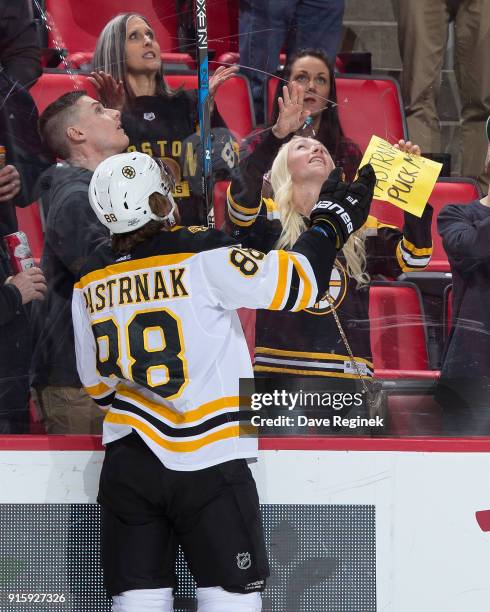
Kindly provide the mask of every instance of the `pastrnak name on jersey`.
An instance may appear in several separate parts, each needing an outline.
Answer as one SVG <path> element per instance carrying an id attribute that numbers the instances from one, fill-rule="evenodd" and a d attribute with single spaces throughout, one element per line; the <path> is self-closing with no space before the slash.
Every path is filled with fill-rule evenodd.
<path id="1" fill-rule="evenodd" d="M 167 299 L 184 298 L 190 295 L 185 283 L 185 266 L 165 269 L 161 268 L 107 279 L 95 284 L 94 283 L 83 289 L 86 306 L 90 314 L 102 311 L 106 308 L 131 304 L 150 302 Z"/>

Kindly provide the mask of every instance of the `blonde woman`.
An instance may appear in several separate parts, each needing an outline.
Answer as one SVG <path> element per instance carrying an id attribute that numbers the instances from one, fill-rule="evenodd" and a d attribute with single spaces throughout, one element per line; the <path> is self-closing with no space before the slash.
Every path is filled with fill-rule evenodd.
<path id="1" fill-rule="evenodd" d="M 432 208 L 428 205 L 421 219 L 406 213 L 403 231 L 395 227 L 381 224 L 374 216 L 369 216 L 365 225 L 348 239 L 339 253 L 331 276 L 328 294 L 314 306 L 296 313 L 258 311 L 256 321 L 254 371 L 261 375 L 289 375 L 329 377 L 334 379 L 371 378 L 373 373 L 369 318 L 369 282 L 375 276 L 395 278 L 403 272 L 422 269 L 429 263 L 432 246 L 431 233 Z M 265 251 L 275 248 L 289 249 L 307 226 L 311 209 L 321 197 L 325 182 L 333 168 L 333 162 L 325 146 L 316 139 L 296 136 L 283 145 L 284 139 L 301 127 L 309 113 L 303 106 L 304 90 L 293 83 L 289 90 L 284 86 L 278 119 L 270 133 L 250 156 L 241 162 L 240 178 L 231 183 L 228 193 L 228 212 L 233 234 L 247 246 Z M 346 349 L 332 314 L 333 308 L 337 312 L 354 355 L 354 364 Z M 262 177 L 269 169 L 273 198 L 262 198 Z M 420 154 L 420 149 L 409 142 L 400 141 L 397 147 L 412 154 Z"/>

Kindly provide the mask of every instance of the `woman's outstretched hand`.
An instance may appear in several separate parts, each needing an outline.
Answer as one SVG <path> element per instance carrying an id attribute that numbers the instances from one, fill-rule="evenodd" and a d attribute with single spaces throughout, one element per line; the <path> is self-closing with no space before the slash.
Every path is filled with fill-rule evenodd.
<path id="1" fill-rule="evenodd" d="M 105 107 L 117 110 L 122 112 L 125 100 L 125 93 L 122 81 L 117 82 L 111 75 L 102 71 L 92 72 L 88 78 L 97 90 L 100 100 L 104 105 Z"/>
<path id="2" fill-rule="evenodd" d="M 286 138 L 290 133 L 294 133 L 304 125 L 306 118 L 310 115 L 310 111 L 303 110 L 304 94 L 304 89 L 298 86 L 297 82 L 292 82 L 289 89 L 286 85 L 283 88 L 283 96 L 278 98 L 279 114 L 276 122 L 272 129 L 273 134 L 280 139 Z"/>

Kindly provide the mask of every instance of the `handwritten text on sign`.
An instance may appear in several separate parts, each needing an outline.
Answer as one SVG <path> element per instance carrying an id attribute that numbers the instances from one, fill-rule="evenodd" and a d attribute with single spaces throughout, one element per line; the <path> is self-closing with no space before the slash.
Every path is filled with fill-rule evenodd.
<path id="1" fill-rule="evenodd" d="M 414 156 L 401 151 L 377 136 L 373 136 L 362 159 L 360 166 L 369 163 L 373 166 L 377 178 L 374 194 L 375 199 L 387 201 L 402 209 L 420 217 L 422 216 L 425 206 L 432 191 L 443 165 L 420 156 Z"/>

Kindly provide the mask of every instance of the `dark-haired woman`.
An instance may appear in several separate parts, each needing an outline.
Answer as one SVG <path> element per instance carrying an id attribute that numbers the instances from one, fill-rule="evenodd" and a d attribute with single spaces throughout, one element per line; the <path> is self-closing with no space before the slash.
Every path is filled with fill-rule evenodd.
<path id="1" fill-rule="evenodd" d="M 171 89 L 165 80 L 158 42 L 150 25 L 144 17 L 135 13 L 125 13 L 115 17 L 107 23 L 98 39 L 93 59 L 94 71 L 90 79 L 99 91 L 102 101 L 108 106 L 122 111 L 122 125 L 130 140 L 129 151 L 139 151 L 164 160 L 173 170 L 177 178 L 176 193 L 182 220 L 185 225 L 194 224 L 199 221 L 199 207 L 202 196 L 190 192 L 188 183 L 183 177 L 192 177 L 197 170 L 194 150 L 191 144 L 183 142 L 191 135 L 195 133 L 198 122 L 197 92 L 193 90 Z M 219 85 L 235 74 L 237 67 L 219 67 L 210 79 L 210 95 L 213 99 Z M 226 127 L 216 108 L 214 108 L 211 120 L 212 127 Z"/>
<path id="2" fill-rule="evenodd" d="M 335 165 L 344 169 L 345 177 L 347 181 L 353 180 L 363 155 L 358 145 L 344 135 L 338 113 L 336 87 L 334 72 L 331 64 L 323 51 L 316 49 L 304 49 L 293 56 L 285 68 L 283 79 L 279 82 L 274 101 L 270 125 L 275 126 L 279 115 L 279 105 L 278 100 L 283 94 L 283 85 L 290 83 L 297 83 L 304 91 L 304 110 L 309 111 L 312 122 L 307 135 L 301 129 L 295 134 L 312 136 L 324 145 L 331 155 Z M 256 136 L 252 137 L 250 144 L 252 149 L 267 136 L 267 131 L 262 135 L 259 131 Z M 291 138 L 294 134 L 290 134 L 287 138 Z"/>

